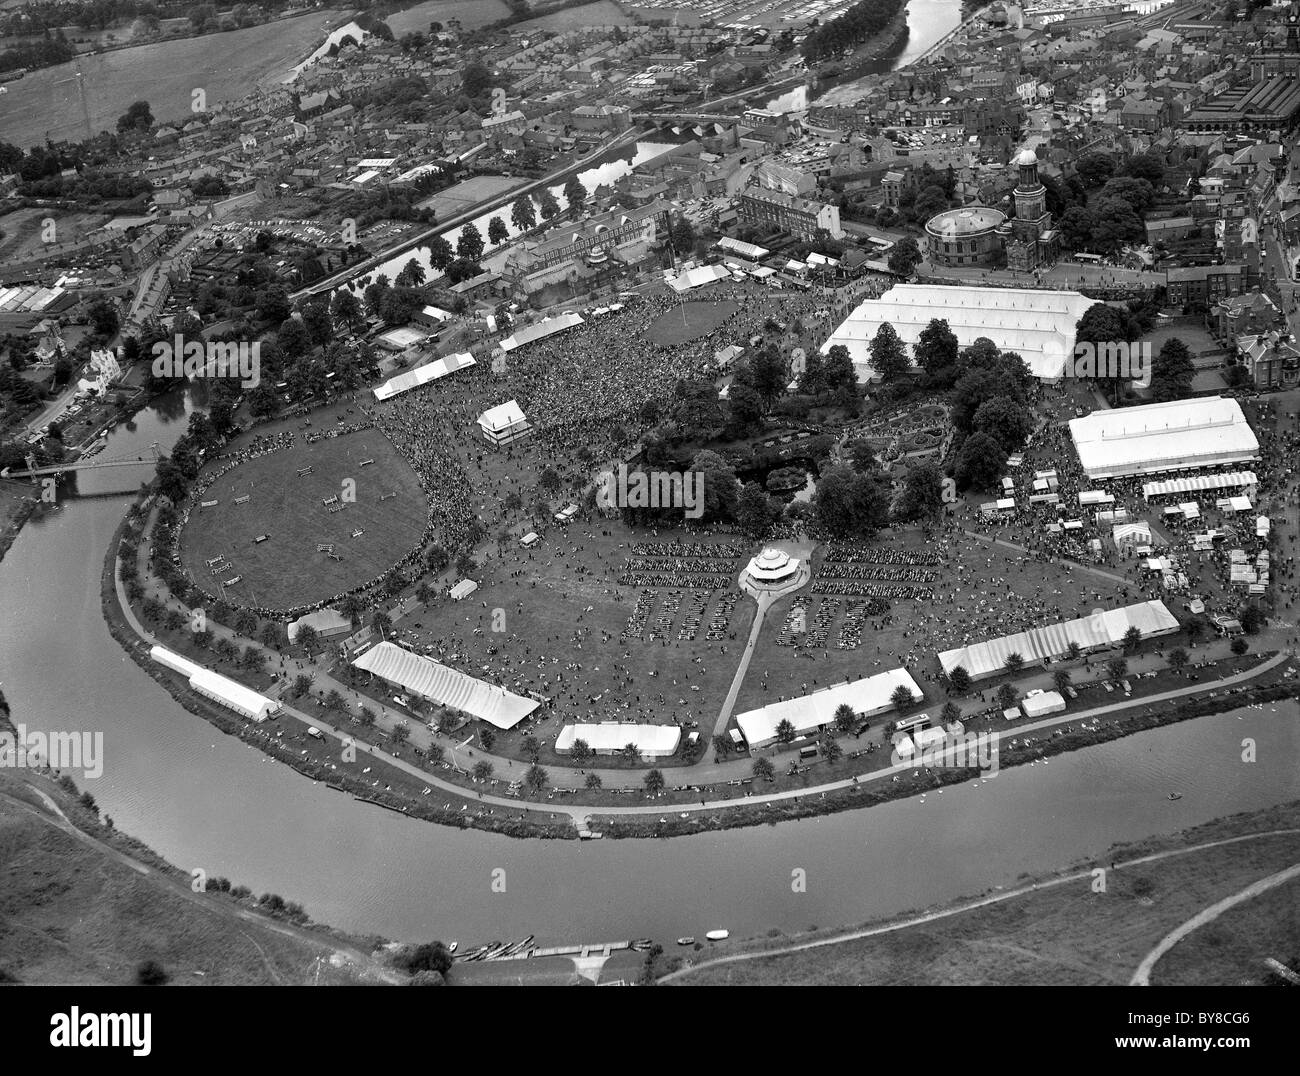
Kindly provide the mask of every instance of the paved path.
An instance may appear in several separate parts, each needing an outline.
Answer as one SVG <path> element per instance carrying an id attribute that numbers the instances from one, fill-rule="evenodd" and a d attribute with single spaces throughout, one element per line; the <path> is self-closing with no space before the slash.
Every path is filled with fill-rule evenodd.
<path id="1" fill-rule="evenodd" d="M 1123 585 L 1127 587 L 1137 587 L 1134 581 L 1123 576 L 1065 558 L 1050 557 L 1045 559 L 1047 563 L 1058 564 L 1070 570 L 1080 570 Z M 963 529 L 962 534 L 985 544 L 999 546 L 1029 555 L 1035 559 L 1043 559 L 1023 545 L 1011 542 L 1005 539 L 993 537 L 973 531 Z"/>
<path id="2" fill-rule="evenodd" d="M 676 981 L 705 968 L 763 959 L 826 947 L 877 936 L 953 917 L 970 911 L 1016 899 L 1034 891 L 1051 889 L 1071 883 L 1091 881 L 1094 868 L 1083 870 L 964 903 L 945 910 L 910 917 L 877 927 L 848 932 L 831 937 L 754 952 L 736 954 L 703 961 L 664 976 L 657 981 L 661 984 Z M 1279 836 L 1300 836 L 1300 829 L 1282 829 L 1224 839 L 1181 849 L 1174 849 L 1114 864 L 1115 871 L 1191 854 L 1227 845 Z"/>
<path id="3" fill-rule="evenodd" d="M 757 610 L 746 644 L 727 694 L 715 723 L 713 735 L 725 735 L 732 711 L 746 675 L 763 626 L 765 616 L 773 601 L 772 594 L 760 594 L 756 596 Z"/>
<path id="4" fill-rule="evenodd" d="M 1240 891 L 1209 906 L 1168 934 L 1142 959 L 1129 984 L 1136 986 L 1150 986 L 1150 973 L 1157 962 L 1184 938 L 1201 927 L 1213 921 L 1230 909 L 1300 876 L 1300 862 L 1292 866 L 1253 883 Z"/>

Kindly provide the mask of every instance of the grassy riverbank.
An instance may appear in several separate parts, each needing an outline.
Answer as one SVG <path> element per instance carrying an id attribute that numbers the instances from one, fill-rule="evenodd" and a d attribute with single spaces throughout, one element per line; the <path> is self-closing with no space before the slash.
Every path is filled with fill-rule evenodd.
<path id="1" fill-rule="evenodd" d="M 1214 821 L 1178 834 L 1112 848 L 1106 855 L 1036 879 L 1023 875 L 1008 890 L 1037 886 L 1022 895 L 897 930 L 780 955 L 762 956 L 764 950 L 836 938 L 850 929 L 759 939 L 716 948 L 699 958 L 759 953 L 755 959 L 703 967 L 669 979 L 673 985 L 851 985 L 1123 985 L 1159 940 L 1206 907 L 1300 860 L 1300 833 L 1247 840 L 1137 864 L 1131 861 L 1246 835 L 1300 828 L 1299 801 Z M 1261 984 L 1267 977 L 1266 956 L 1288 962 L 1300 955 L 1300 888 L 1293 882 L 1237 907 L 1188 937 L 1157 963 L 1151 981 L 1158 985 Z M 853 930 L 878 929 L 940 911 L 961 909 L 975 901 L 969 898 L 940 909 L 927 909 L 867 924 Z M 664 973 L 683 959 L 669 952 L 660 963 Z M 1091 871 L 1102 868 L 1103 892 Z M 1081 878 L 1058 881 L 1082 870 Z"/>

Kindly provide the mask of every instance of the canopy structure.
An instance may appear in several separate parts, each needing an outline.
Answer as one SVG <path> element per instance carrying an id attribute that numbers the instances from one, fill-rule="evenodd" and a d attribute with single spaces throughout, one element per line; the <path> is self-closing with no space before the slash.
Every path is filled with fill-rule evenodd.
<path id="1" fill-rule="evenodd" d="M 327 607 L 306 614 L 288 625 L 288 638 L 291 643 L 296 642 L 302 627 L 311 627 L 321 638 L 351 633 L 352 627 L 351 621 L 333 608 Z"/>
<path id="2" fill-rule="evenodd" d="M 256 722 L 260 722 L 279 710 L 279 703 L 239 683 L 196 664 L 160 646 L 154 645 L 150 652 L 153 659 L 186 677 L 192 690 Z"/>
<path id="3" fill-rule="evenodd" d="M 923 692 L 909 673 L 900 668 L 848 683 L 836 685 L 807 695 L 774 703 L 737 715 L 736 722 L 746 741 L 754 748 L 768 746 L 776 741 L 776 730 L 782 720 L 789 720 L 797 735 L 804 735 L 832 722 L 839 705 L 847 704 L 862 718 L 882 713 L 894 707 L 893 693 L 901 685 L 907 687 L 915 700 L 923 699 Z"/>
<path id="4" fill-rule="evenodd" d="M 713 283 L 719 280 L 730 278 L 730 272 L 723 265 L 705 265 L 668 275 L 666 281 L 676 292 L 680 293 Z"/>
<path id="5" fill-rule="evenodd" d="M 540 322 L 522 329 L 501 341 L 501 348 L 507 352 L 585 323 L 584 319 L 575 312 L 567 311 L 553 317 L 545 318 Z"/>
<path id="6" fill-rule="evenodd" d="M 629 744 L 635 744 L 642 758 L 659 758 L 674 755 L 680 741 L 681 731 L 677 725 L 657 725 L 614 722 L 572 724 L 564 726 L 555 741 L 555 751 L 560 754 L 571 754 L 575 741 L 582 740 L 598 754 L 612 755 L 621 752 Z"/>
<path id="7" fill-rule="evenodd" d="M 727 236 L 723 236 L 717 243 L 718 248 L 728 252 L 753 261 L 757 261 L 765 257 L 770 253 L 768 249 Z"/>
<path id="8" fill-rule="evenodd" d="M 1062 695 L 1055 691 L 1045 691 L 1037 694 L 1027 696 L 1021 703 L 1021 707 L 1026 717 L 1031 718 L 1064 711 L 1066 707 L 1065 701 Z"/>
<path id="9" fill-rule="evenodd" d="M 432 382 L 464 368 L 476 365 L 476 361 L 469 352 L 448 355 L 396 376 L 373 389 L 376 400 L 383 401 L 410 390 Z"/>
<path id="10" fill-rule="evenodd" d="M 828 339 L 821 349 L 824 355 L 836 344 L 847 347 L 860 381 L 874 377 L 870 364 L 868 346 L 883 323 L 891 324 L 910 353 L 932 318 L 946 319 L 961 348 L 969 346 L 981 336 L 990 340 L 1001 350 L 1017 352 L 1036 377 L 1052 380 L 1062 377 L 1067 359 L 1073 356 L 1077 323 L 1094 301 L 1075 291 L 916 284 L 900 284 L 859 305 Z"/>
<path id="11" fill-rule="evenodd" d="M 1016 653 L 1029 665 L 1061 658 L 1069 652 L 1070 643 L 1077 643 L 1084 652 L 1113 647 L 1122 643 L 1130 627 L 1137 627 L 1144 639 L 1172 633 L 1179 629 L 1178 621 L 1161 601 L 1151 600 L 1069 621 L 1044 626 L 942 652 L 938 656 L 943 669 L 947 674 L 960 665 L 975 680 L 1003 672 L 1008 655 Z"/>
<path id="12" fill-rule="evenodd" d="M 1117 547 L 1122 547 L 1127 544 L 1150 544 L 1153 540 L 1152 532 L 1149 524 L 1144 521 L 1121 523 L 1112 527 L 1112 539 Z"/>
<path id="13" fill-rule="evenodd" d="M 1161 481 L 1146 482 L 1143 486 L 1143 495 L 1145 499 L 1150 500 L 1156 497 L 1222 489 L 1252 488 L 1257 484 L 1256 474 L 1251 471 L 1233 471 L 1227 473 L 1209 474 L 1185 476 Z"/>
<path id="14" fill-rule="evenodd" d="M 1238 402 L 1232 398 L 1210 397 L 1099 411 L 1069 422 L 1070 432 L 1083 469 L 1092 480 L 1208 467 L 1245 462 L 1259 458 L 1259 443 Z"/>
<path id="15" fill-rule="evenodd" d="M 440 704 L 454 708 L 502 729 L 512 728 L 538 708 L 539 702 L 515 695 L 504 688 L 472 677 L 384 640 L 352 662 L 354 668 L 369 672 L 403 689 Z"/>
<path id="16" fill-rule="evenodd" d="M 529 432 L 531 427 L 516 400 L 510 400 L 505 403 L 489 409 L 480 415 L 478 423 L 485 438 L 491 443 L 497 446 L 507 444 Z"/>
<path id="17" fill-rule="evenodd" d="M 478 583 L 471 579 L 462 579 L 455 584 L 448 592 L 450 597 L 454 600 L 461 600 L 474 592 L 478 589 Z"/>

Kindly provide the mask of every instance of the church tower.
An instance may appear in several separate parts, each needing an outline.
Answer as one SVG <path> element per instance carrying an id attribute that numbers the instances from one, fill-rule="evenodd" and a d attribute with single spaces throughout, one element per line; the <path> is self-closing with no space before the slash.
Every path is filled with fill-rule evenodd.
<path id="1" fill-rule="evenodd" d="M 1013 192 L 1014 216 L 1008 223 L 1006 248 L 1008 268 L 1029 271 L 1056 262 L 1059 250 L 1059 238 L 1052 226 L 1051 214 L 1046 210 L 1046 189 L 1038 174 L 1038 159 L 1032 150 L 1026 149 L 1016 157 L 1013 162 L 1018 172 L 1018 182 Z"/>

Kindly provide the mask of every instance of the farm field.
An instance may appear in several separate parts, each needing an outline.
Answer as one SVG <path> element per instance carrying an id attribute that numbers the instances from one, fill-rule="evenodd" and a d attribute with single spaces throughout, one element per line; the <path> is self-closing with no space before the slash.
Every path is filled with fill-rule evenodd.
<path id="1" fill-rule="evenodd" d="M 426 2 L 386 16 L 384 20 L 398 39 L 406 33 L 415 32 L 428 33 L 430 21 L 439 21 L 445 24 L 451 19 L 459 19 L 465 30 L 471 30 L 508 16 L 509 10 L 502 0 L 426 0 Z"/>
<path id="2" fill-rule="evenodd" d="M 595 0 L 594 3 L 539 16 L 516 25 L 512 30 L 525 31 L 543 29 L 559 33 L 587 26 L 626 24 L 634 21 L 609 0 Z"/>
<path id="3" fill-rule="evenodd" d="M 134 101 L 147 100 L 158 122 L 177 121 L 190 115 L 192 90 L 202 87 L 210 104 L 244 96 L 253 90 L 277 85 L 297 62 L 309 54 L 324 37 L 326 24 L 337 22 L 342 12 L 325 8 L 302 16 L 240 30 L 119 50 L 81 59 L 92 130 L 115 130 L 116 121 Z M 32 73 L 9 85 L 0 119 L 0 139 L 25 148 L 44 142 L 47 136 L 55 140 L 84 138 L 84 126 L 75 80 L 76 64 L 67 63 Z"/>
<path id="4" fill-rule="evenodd" d="M 427 519 L 427 502 L 414 471 L 379 430 L 369 429 L 282 450 L 245 462 L 212 485 L 203 498 L 221 502 L 214 508 L 195 507 L 180 537 L 182 566 L 205 591 L 218 589 L 205 562 L 223 554 L 242 581 L 226 593 L 230 602 L 282 609 L 317 602 L 370 581 L 399 560 L 420 541 Z M 356 481 L 356 502 L 332 514 L 321 501 L 339 494 L 345 477 Z M 340 561 L 317 551 L 317 544 L 333 544 Z M 299 479 L 297 469 L 314 466 L 314 473 Z M 247 494 L 250 502 L 236 507 L 233 498 Z M 254 539 L 263 532 L 272 535 L 269 541 L 255 544 Z M 360 461 L 372 458 L 376 462 L 361 469 Z M 381 494 L 398 493 L 381 501 Z"/>

